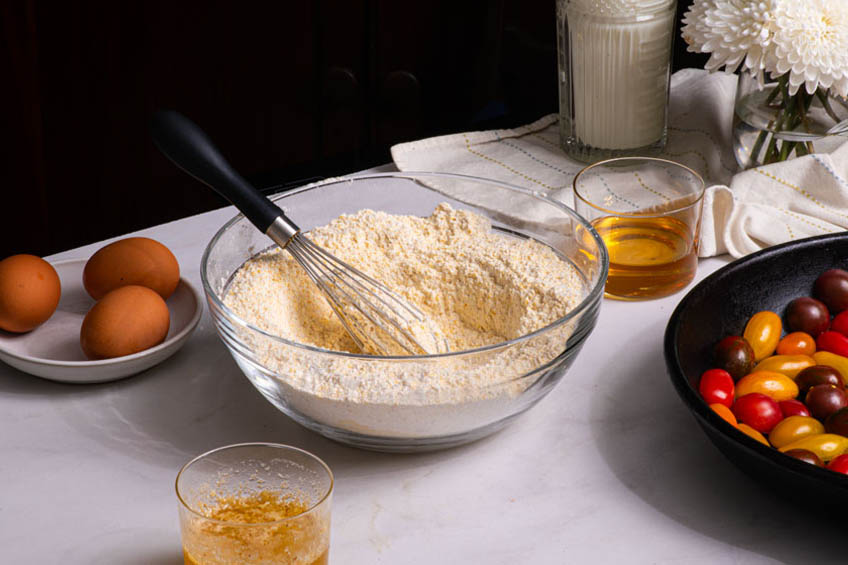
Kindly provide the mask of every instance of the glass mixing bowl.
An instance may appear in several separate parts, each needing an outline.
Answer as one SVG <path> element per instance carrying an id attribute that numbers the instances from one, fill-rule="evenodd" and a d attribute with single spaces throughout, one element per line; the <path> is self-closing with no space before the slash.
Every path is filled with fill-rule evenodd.
<path id="1" fill-rule="evenodd" d="M 485 179 L 442 173 L 379 173 L 324 181 L 270 197 L 305 231 L 327 224 L 338 216 L 366 209 L 423 217 L 431 214 L 436 206 L 445 201 L 455 208 L 470 210 L 490 219 L 493 229 L 507 237 L 532 238 L 550 247 L 582 277 L 582 301 L 562 318 L 534 332 L 509 341 L 475 349 L 444 354 L 403 357 L 380 357 L 332 351 L 292 341 L 265 331 L 236 315 L 224 302 L 230 280 L 245 261 L 271 247 L 271 241 L 240 214 L 225 224 L 210 241 L 201 260 L 201 277 L 216 330 L 251 383 L 276 407 L 299 423 L 331 439 L 359 447 L 385 451 L 418 451 L 451 447 L 479 439 L 500 429 L 551 391 L 570 366 L 596 323 L 608 269 L 608 256 L 600 238 L 587 221 L 566 206 L 536 192 Z"/>

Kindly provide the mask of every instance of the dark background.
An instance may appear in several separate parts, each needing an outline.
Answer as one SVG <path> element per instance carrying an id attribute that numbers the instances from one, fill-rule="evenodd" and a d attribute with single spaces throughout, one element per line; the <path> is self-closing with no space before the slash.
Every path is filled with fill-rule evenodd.
<path id="1" fill-rule="evenodd" d="M 413 3 L 388 0 L 269 2 L 196 1 L 59 2 L 13 0 L 0 4 L 2 39 L 0 46 L 0 105 L 2 209 L 0 220 L 0 258 L 13 253 L 48 254 L 222 206 L 226 202 L 167 162 L 151 144 L 147 130 L 149 115 L 157 108 L 179 109 L 203 127 L 237 169 L 259 186 L 271 190 L 390 162 L 389 148 L 395 143 L 454 132 L 516 126 L 557 111 L 555 0 L 426 1 Z M 679 36 L 680 18 L 689 0 L 680 1 L 673 68 L 702 67 L 706 58 L 687 53 Z"/>

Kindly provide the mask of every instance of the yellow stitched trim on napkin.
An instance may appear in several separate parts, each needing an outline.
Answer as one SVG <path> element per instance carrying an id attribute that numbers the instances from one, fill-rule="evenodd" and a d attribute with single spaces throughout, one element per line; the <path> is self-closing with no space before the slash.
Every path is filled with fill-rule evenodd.
<path id="1" fill-rule="evenodd" d="M 795 219 L 821 231 L 827 233 L 834 233 L 842 230 L 835 230 L 825 226 L 814 223 L 807 219 L 795 213 L 785 209 L 777 209 L 781 212 Z"/>
<path id="2" fill-rule="evenodd" d="M 640 185 L 646 190 L 662 198 L 668 202 L 670 198 L 654 189 L 651 188 L 646 184 L 638 173 L 634 171 L 633 173 L 637 180 Z"/>
<path id="3" fill-rule="evenodd" d="M 823 209 L 848 219 L 848 215 L 834 211 L 834 210 L 826 206 L 805 190 L 785 180 L 763 170 L 756 168 L 755 171 L 788 187 L 793 189 L 807 198 Z"/>
<path id="4" fill-rule="evenodd" d="M 517 175 L 518 175 L 525 179 L 541 186 L 549 190 L 555 190 L 555 188 L 549 185 L 531 177 L 513 168 L 498 160 L 472 149 L 470 141 L 467 136 L 463 134 L 465 141 L 466 149 L 474 155 L 486 160 L 494 163 Z"/>

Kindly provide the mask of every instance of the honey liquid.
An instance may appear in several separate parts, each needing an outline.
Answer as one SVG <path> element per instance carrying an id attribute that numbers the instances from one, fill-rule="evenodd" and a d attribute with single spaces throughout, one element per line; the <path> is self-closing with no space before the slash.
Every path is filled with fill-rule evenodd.
<path id="1" fill-rule="evenodd" d="M 283 496 L 276 492 L 264 490 L 250 495 L 218 497 L 214 504 L 202 505 L 200 510 L 206 518 L 194 517 L 183 527 L 183 556 L 185 565 L 266 565 L 327 565 L 329 549 L 329 513 L 317 511 L 306 513 L 310 506 L 305 501 Z"/>
<path id="2" fill-rule="evenodd" d="M 328 565 L 329 562 L 328 557 L 329 550 L 325 550 L 319 557 L 310 563 L 303 565 Z M 183 554 L 184 556 L 184 565 L 204 565 L 203 563 L 195 559 L 184 550 Z"/>
<path id="3" fill-rule="evenodd" d="M 694 277 L 697 267 L 697 244 L 692 235 L 693 229 L 685 223 L 672 217 L 625 218 L 619 217 L 603 217 L 591 223 L 606 244 L 610 259 L 609 273 L 605 288 L 606 294 L 612 298 L 629 299 L 654 298 L 672 294 L 686 286 Z"/>

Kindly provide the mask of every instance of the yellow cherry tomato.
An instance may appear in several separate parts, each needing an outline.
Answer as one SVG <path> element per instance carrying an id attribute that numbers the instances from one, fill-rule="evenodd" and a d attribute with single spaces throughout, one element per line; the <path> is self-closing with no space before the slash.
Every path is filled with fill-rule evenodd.
<path id="1" fill-rule="evenodd" d="M 770 371 L 755 371 L 745 376 L 736 383 L 735 390 L 735 397 L 738 398 L 751 393 L 761 393 L 770 397 L 776 402 L 797 398 L 799 391 L 797 384 L 789 377 L 781 373 Z"/>
<path id="2" fill-rule="evenodd" d="M 778 423 L 769 433 L 768 438 L 772 446 L 779 448 L 799 440 L 807 437 L 824 433 L 825 429 L 822 423 L 814 418 L 806 416 L 789 416 Z"/>
<path id="3" fill-rule="evenodd" d="M 759 362 L 754 368 L 752 372 L 763 371 L 769 371 L 781 373 L 792 379 L 796 377 L 799 372 L 808 367 L 815 365 L 816 361 L 813 357 L 805 355 L 775 355 L 766 358 Z"/>
<path id="4" fill-rule="evenodd" d="M 848 387 L 848 358 L 826 351 L 818 351 L 812 355 L 817 365 L 825 365 L 831 367 L 839 372 L 842 377 L 844 384 Z"/>
<path id="5" fill-rule="evenodd" d="M 755 361 L 759 361 L 773 354 L 780 339 L 782 328 L 782 323 L 780 317 L 772 311 L 762 311 L 753 315 L 748 322 L 743 333 L 743 337 L 748 341 L 754 351 Z"/>
<path id="6" fill-rule="evenodd" d="M 715 403 L 717 404 L 711 404 L 708 406 L 722 418 L 736 428 L 737 424 L 737 420 L 735 416 L 730 409 L 725 405 Z"/>
<path id="7" fill-rule="evenodd" d="M 805 437 L 779 448 L 779 451 L 784 452 L 794 449 L 805 449 L 814 453 L 821 459 L 826 462 L 848 451 L 848 438 L 835 434 L 825 433 Z"/>
<path id="8" fill-rule="evenodd" d="M 743 423 L 739 423 L 737 426 L 738 429 L 750 437 L 765 445 L 770 447 L 769 443 L 763 435 L 758 431 Z"/>
<path id="9" fill-rule="evenodd" d="M 803 355 L 812 356 L 816 349 L 815 339 L 810 335 L 804 332 L 792 332 L 783 337 L 778 343 L 776 350 L 777 355 Z"/>

